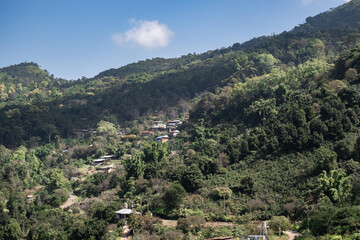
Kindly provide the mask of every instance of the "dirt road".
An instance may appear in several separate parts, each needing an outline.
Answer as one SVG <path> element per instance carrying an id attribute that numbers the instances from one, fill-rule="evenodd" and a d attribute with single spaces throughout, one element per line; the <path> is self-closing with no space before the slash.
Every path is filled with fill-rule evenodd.
<path id="1" fill-rule="evenodd" d="M 123 237 L 122 235 L 121 240 L 125 240 L 132 239 L 128 236 L 130 235 L 130 231 L 131 231 L 127 225 L 125 225 L 123 229 Z"/>
<path id="2" fill-rule="evenodd" d="M 70 193 L 69 199 L 68 197 L 67 201 L 66 201 L 59 207 L 63 209 L 70 206 L 77 201 L 76 196 L 71 194 Z"/>
<path id="3" fill-rule="evenodd" d="M 228 226 L 232 226 L 235 224 L 228 222 L 206 222 L 205 225 L 205 227 L 213 227 Z M 176 227 L 177 223 L 177 221 L 175 220 L 162 220 L 162 224 L 166 226 L 175 227 Z"/>
<path id="4" fill-rule="evenodd" d="M 288 230 L 290 231 L 285 231 L 283 232 L 289 236 L 289 240 L 293 240 L 296 238 L 294 237 L 301 236 L 301 234 L 297 232 L 293 231 L 292 231 Z"/>

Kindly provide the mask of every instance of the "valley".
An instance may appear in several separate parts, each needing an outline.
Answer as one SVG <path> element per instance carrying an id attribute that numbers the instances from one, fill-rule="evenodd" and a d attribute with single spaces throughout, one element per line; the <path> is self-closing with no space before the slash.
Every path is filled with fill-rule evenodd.
<path id="1" fill-rule="evenodd" d="M 270 227 L 266 239 L 287 239 L 320 240 L 331 239 L 360 240 L 360 0 L 354 0 L 308 19 L 293 30 L 276 35 L 259 37 L 245 42 L 199 54 L 190 54 L 177 58 L 155 58 L 104 71 L 93 77 L 70 81 L 55 77 L 35 63 L 22 63 L 0 69 L 0 239 L 60 239 L 64 240 L 87 239 L 127 239 L 162 240 L 207 239 L 232 236 L 236 239 L 244 239 L 250 235 L 260 235 L 260 222 L 267 221 Z M 115 213 L 122 209 L 131 211 L 124 219 Z"/>

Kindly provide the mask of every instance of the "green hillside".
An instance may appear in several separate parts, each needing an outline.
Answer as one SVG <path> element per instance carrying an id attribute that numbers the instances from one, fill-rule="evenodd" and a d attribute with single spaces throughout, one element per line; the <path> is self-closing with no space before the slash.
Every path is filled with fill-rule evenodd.
<path id="1" fill-rule="evenodd" d="M 274 67 L 284 69 L 302 64 L 314 58 L 333 61 L 340 52 L 346 49 L 354 47 L 360 36 L 355 23 L 360 9 L 358 1 L 353 1 L 338 8 L 311 18 L 313 23 L 312 32 L 297 31 L 306 27 L 308 23 L 301 25 L 290 32 L 285 32 L 276 36 L 257 38 L 241 44 L 235 44 L 231 47 L 211 51 L 201 54 L 189 54 L 179 58 L 167 59 L 157 58 L 127 65 L 118 69 L 112 69 L 102 72 L 94 78 L 68 82 L 58 79 L 54 79 L 35 64 L 29 63 L 17 65 L 2 69 L 2 107 L 0 117 L 5 124 L 0 131 L 0 142 L 9 146 L 19 145 L 18 139 L 26 141 L 32 136 L 38 136 L 44 141 L 49 138 L 43 136 L 42 131 L 31 126 L 44 126 L 43 121 L 36 122 L 32 119 L 46 119 L 47 123 L 54 126 L 57 134 L 61 137 L 69 136 L 73 128 L 87 128 L 95 127 L 97 122 L 105 118 L 117 119 L 114 123 L 134 120 L 140 117 L 144 117 L 155 112 L 161 112 L 167 116 L 185 114 L 183 105 L 188 105 L 193 98 L 205 91 L 214 92 L 217 87 L 231 86 L 238 81 L 243 81 L 247 78 L 262 75 L 269 72 Z M 53 119 L 63 119 L 65 115 L 67 120 L 68 130 L 64 131 L 64 125 Z M 19 109 L 22 114 L 15 114 L 10 118 L 6 117 L 6 112 Z M 46 110 L 32 111 L 33 106 L 23 106 L 28 102 L 40 106 L 37 108 Z M 325 23 L 329 22 L 326 27 L 314 24 L 318 22 Z M 18 136 L 16 141 L 9 141 L 4 139 L 14 139 L 13 133 Z M 45 101 L 47 106 L 44 108 L 40 107 Z M 341 27 L 331 28 L 334 24 Z M 79 122 L 79 118 L 88 120 Z M 344 14 L 348 18 L 341 18 Z"/>
<path id="2" fill-rule="evenodd" d="M 143 215 L 134 214 L 127 218 L 127 223 L 136 239 L 206 239 L 215 237 L 234 236 L 242 239 L 251 234 L 258 234 L 261 220 L 270 223 L 269 239 L 276 239 L 279 231 L 291 229 L 301 233 L 301 239 L 360 239 L 360 42 L 359 27 L 360 0 L 354 0 L 335 9 L 307 19 L 305 24 L 275 36 L 265 36 L 226 48 L 169 59 L 156 58 L 105 71 L 92 78 L 75 81 L 56 79 L 33 63 L 24 63 L 0 69 L 0 197 L 0 239 L 116 239 L 122 235 L 124 222 L 117 219 L 115 212 L 123 207 L 125 201 Z M 161 143 L 153 138 L 166 135 Z M 168 220 L 168 225 L 161 224 L 161 218 Z"/>
<path id="3" fill-rule="evenodd" d="M 212 183 L 206 187 L 215 186 L 221 187 L 225 185 L 243 198 L 245 193 L 248 204 L 256 200 L 260 206 L 256 206 L 257 212 L 250 211 L 252 217 L 266 219 L 275 215 L 288 215 L 295 219 L 302 218 L 306 209 L 313 208 L 309 228 L 314 235 L 333 234 L 343 235 L 357 232 L 359 228 L 358 210 L 350 205 L 359 205 L 359 118 L 360 114 L 359 103 L 359 82 L 360 44 L 357 48 L 344 52 L 334 65 L 321 61 L 315 60 L 285 71 L 275 69 L 271 74 L 248 79 L 243 83 L 238 83 L 231 89 L 225 89 L 217 94 L 207 94 L 193 109 L 189 123 L 189 149 L 197 153 L 190 158 L 207 176 L 208 167 L 216 161 L 212 156 L 226 156 L 227 164 L 231 164 L 224 176 L 209 176 L 206 182 Z M 241 176 L 252 183 L 250 193 L 242 190 L 245 186 L 240 185 Z M 250 205 L 244 205 L 242 211 L 247 212 Z M 348 216 L 339 217 L 340 212 L 347 212 Z M 305 219 L 301 228 L 308 229 Z M 344 222 L 354 221 L 351 228 Z M 345 226 L 339 228 L 338 224 Z"/>
<path id="4" fill-rule="evenodd" d="M 54 97 L 61 95 L 60 85 L 67 83 L 66 81 L 61 79 L 56 79 L 45 70 L 40 69 L 38 65 L 34 63 L 23 63 L 11 66 L 0 69 L 0 98 L 1 100 L 0 107 L 7 105 L 26 104 L 24 103 L 40 100 L 51 99 Z"/>
<path id="5" fill-rule="evenodd" d="M 359 28 L 360 22 L 360 14 L 358 10 L 360 3 L 360 1 L 356 0 L 353 0 L 349 2 L 336 8 L 320 14 L 314 17 L 308 17 L 305 24 L 295 29 L 299 31 L 309 31 L 313 30 L 317 31 L 321 30 L 338 29 L 348 29 L 354 31 Z"/>

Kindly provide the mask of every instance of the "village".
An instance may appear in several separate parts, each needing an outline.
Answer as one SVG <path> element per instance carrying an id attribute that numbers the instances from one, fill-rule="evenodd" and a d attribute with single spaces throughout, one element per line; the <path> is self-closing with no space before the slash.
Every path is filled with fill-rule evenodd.
<path id="1" fill-rule="evenodd" d="M 131 142 L 138 140 L 144 141 L 150 143 L 166 143 L 170 140 L 180 136 L 180 130 L 183 123 L 181 120 L 170 120 L 166 121 L 154 120 L 148 130 L 139 131 L 139 135 L 129 133 L 124 129 L 117 132 L 120 141 Z M 72 185 L 78 185 L 79 182 L 84 182 L 89 177 L 95 174 L 109 174 L 115 171 L 125 172 L 123 161 L 132 157 L 130 153 L 124 153 L 120 158 L 114 154 L 106 154 L 94 159 L 91 159 L 85 164 L 77 170 L 78 174 L 69 179 Z M 69 193 L 69 198 L 58 207 L 67 211 L 82 214 L 87 214 L 86 210 L 91 202 L 98 198 L 106 201 L 112 201 L 116 199 L 116 194 L 121 189 L 117 188 L 105 192 L 96 198 L 90 198 L 77 196 L 73 193 Z M 127 224 L 127 218 L 134 214 L 139 216 L 143 214 L 137 210 L 133 203 L 135 202 L 130 199 L 130 203 L 124 202 L 123 207 L 113 212 L 116 217 L 123 225 L 122 240 L 131 239 L 132 234 L 131 230 Z M 266 240 L 269 227 L 266 222 L 253 222 L 258 235 L 249 235 L 243 240 Z M 92 129 L 75 129 L 73 133 L 76 138 L 82 139 L 86 139 L 90 136 L 95 136 L 99 134 L 93 127 Z M 25 194 L 29 204 L 36 200 L 37 194 L 44 188 L 40 186 L 32 189 L 25 189 Z M 232 222 L 205 222 L 204 227 L 234 226 Z M 222 236 L 224 237 L 210 238 L 205 240 L 236 240 L 240 238 L 234 236 Z M 176 227 L 178 222 L 174 220 L 164 220 L 163 218 L 162 222 L 163 226 Z M 298 233 L 287 232 L 292 240 Z M 66 148 L 62 150 L 62 154 L 68 154 L 70 149 Z M 91 143 L 89 147 L 95 147 Z"/>
<path id="2" fill-rule="evenodd" d="M 155 120 L 149 129 L 141 131 L 139 135 L 129 134 L 124 130 L 117 131 L 117 134 L 122 142 L 134 141 L 136 139 L 141 139 L 148 142 L 165 143 L 174 138 L 179 137 L 181 126 L 184 123 L 180 120 L 170 120 L 166 122 L 157 120 Z M 131 158 L 131 154 L 126 153 L 120 158 L 113 154 L 106 154 L 92 160 L 78 169 L 78 175 L 70 178 L 71 183 L 76 185 L 77 182 L 84 182 L 88 177 L 97 173 L 104 174 L 109 174 L 115 171 L 125 171 L 123 164 L 123 161 L 128 158 Z M 114 211 L 114 214 L 118 220 L 124 224 L 123 227 L 124 231 L 121 239 L 131 239 L 131 229 L 128 227 L 126 219 L 133 214 L 141 216 L 143 214 L 135 209 L 130 199 L 130 205 L 126 202 L 123 203 L 123 208 Z M 95 199 L 91 198 L 85 198 L 77 196 L 73 193 L 69 193 L 69 198 L 58 207 L 71 212 L 77 211 L 81 214 L 87 214 L 86 210 L 89 203 Z M 245 240 L 266 240 L 268 226 L 264 223 L 254 223 L 258 226 L 260 235 L 249 235 Z M 76 129 L 73 133 L 76 138 L 87 138 L 98 134 L 96 129 Z M 35 201 L 37 193 L 41 191 L 44 187 L 37 187 L 32 189 L 26 189 L 25 192 L 26 197 L 29 204 Z M 116 199 L 116 192 L 120 190 L 117 188 L 100 195 L 101 199 L 111 201 Z M 207 222 L 205 226 L 210 227 L 229 226 L 233 226 L 233 223 L 225 222 Z M 177 222 L 173 220 L 162 220 L 163 226 L 175 227 L 177 226 Z M 240 239 L 235 236 L 228 236 L 224 237 L 212 238 L 206 240 L 233 240 Z M 61 152 L 66 155 L 70 150 L 66 148 Z M 88 146 L 93 148 L 93 143 Z"/>

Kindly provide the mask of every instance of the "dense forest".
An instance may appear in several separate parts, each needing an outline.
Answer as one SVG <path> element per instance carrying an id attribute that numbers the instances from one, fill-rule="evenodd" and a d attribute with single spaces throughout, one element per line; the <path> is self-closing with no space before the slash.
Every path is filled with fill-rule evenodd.
<path id="1" fill-rule="evenodd" d="M 118 239 L 128 227 L 134 239 L 203 239 L 228 236 L 243 239 L 250 234 L 259 234 L 260 221 L 268 221 L 270 226 L 268 239 L 275 239 L 284 230 L 295 230 L 303 235 L 298 239 L 360 239 L 360 0 L 353 0 L 339 7 L 309 18 L 291 31 L 272 36 L 259 37 L 244 43 L 199 54 L 190 54 L 171 59 L 156 58 L 105 71 L 92 78 L 84 78 L 74 81 L 55 78 L 35 63 L 23 63 L 0 69 L 0 239 Z M 117 219 L 116 211 L 124 207 L 124 202 L 140 214 L 130 214 L 125 221 Z M 158 142 L 153 138 L 165 135 L 166 140 Z M 164 224 L 164 219 L 175 224 Z M 284 233 L 281 239 L 287 239 Z"/>

